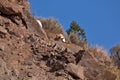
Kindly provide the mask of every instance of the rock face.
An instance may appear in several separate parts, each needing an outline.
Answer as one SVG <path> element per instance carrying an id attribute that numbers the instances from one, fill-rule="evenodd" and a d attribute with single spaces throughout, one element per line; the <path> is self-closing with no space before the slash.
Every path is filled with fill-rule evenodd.
<path id="1" fill-rule="evenodd" d="M 84 72 L 84 68 L 80 66 L 74 65 L 76 64 L 69 63 L 66 68 L 66 69 L 70 75 L 76 79 L 80 79 L 84 80 L 85 79 Z"/>
<path id="2" fill-rule="evenodd" d="M 33 17 L 29 11 L 29 6 L 28 2 L 25 1 L 27 0 L 9 0 L 11 1 L 7 0 L 0 0 L 0 9 L 1 15 L 8 18 L 14 23 L 17 25 L 21 25 L 22 24 L 28 29 L 33 32 L 38 34 L 42 36 L 40 37 L 44 36 L 44 38 L 47 38 L 45 31 L 42 29 L 36 21 L 34 17 Z"/>
<path id="3" fill-rule="evenodd" d="M 116 79 L 116 75 L 115 75 L 112 73 L 108 71 L 102 66 L 101 65 L 98 61 L 94 56 L 93 53 L 87 52 L 85 52 L 84 55 L 78 64 L 79 65 L 84 67 L 85 69 L 85 76 L 90 80 L 115 80 Z"/>
<path id="4" fill-rule="evenodd" d="M 85 50 L 80 47 L 76 47 L 75 45 L 72 45 L 64 43 L 58 41 L 54 41 L 48 40 L 45 32 L 44 29 L 40 28 L 38 24 L 34 18 L 29 11 L 29 6 L 28 2 L 25 1 L 27 0 L 0 0 L 0 80 L 114 80 L 116 79 L 116 75 L 111 72 L 101 65 L 97 59 L 96 59 L 92 53 L 85 49 Z"/>

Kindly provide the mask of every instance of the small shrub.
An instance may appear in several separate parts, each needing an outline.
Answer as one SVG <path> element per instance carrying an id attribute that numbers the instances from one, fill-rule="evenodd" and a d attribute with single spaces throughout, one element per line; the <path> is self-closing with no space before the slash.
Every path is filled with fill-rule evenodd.
<path id="1" fill-rule="evenodd" d="M 84 40 L 80 40 L 80 39 L 79 35 L 74 32 L 70 32 L 70 35 L 69 33 L 68 37 L 70 41 L 71 42 L 82 47 L 83 47 L 87 44 Z"/>
<path id="2" fill-rule="evenodd" d="M 79 25 L 76 21 L 72 21 L 70 25 L 70 28 L 66 31 L 69 37 L 69 40 L 73 43 L 78 45 L 84 48 L 85 48 L 87 44 L 87 40 L 86 35 L 84 29 L 80 28 L 82 27 L 80 26 Z"/>
<path id="3" fill-rule="evenodd" d="M 44 29 L 49 30 L 55 32 L 64 34 L 64 29 L 63 28 L 58 21 L 58 20 L 55 19 L 51 17 L 49 18 L 38 18 L 42 23 Z"/>
<path id="4" fill-rule="evenodd" d="M 69 39 L 72 43 L 80 45 L 79 44 L 79 35 L 73 32 L 72 31 L 69 35 Z"/>
<path id="5" fill-rule="evenodd" d="M 95 58 L 101 62 L 111 61 L 110 60 L 110 59 L 108 55 L 106 50 L 101 46 L 95 45 L 97 46 L 89 46 L 88 50 L 94 54 Z"/>
<path id="6" fill-rule="evenodd" d="M 119 69 L 120 67 L 120 44 L 118 44 L 114 46 L 110 49 L 111 55 L 110 55 L 114 65 L 118 66 Z"/>

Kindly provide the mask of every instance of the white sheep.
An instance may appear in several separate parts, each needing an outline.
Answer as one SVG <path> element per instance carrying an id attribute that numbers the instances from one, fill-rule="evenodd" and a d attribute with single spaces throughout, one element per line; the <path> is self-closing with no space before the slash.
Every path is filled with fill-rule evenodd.
<path id="1" fill-rule="evenodd" d="M 66 42 L 65 37 L 64 38 L 63 34 L 59 34 L 56 36 L 59 40 L 60 38 L 62 42 Z"/>
<path id="2" fill-rule="evenodd" d="M 42 28 L 42 24 L 41 21 L 37 19 L 38 20 L 36 20 L 41 28 Z"/>

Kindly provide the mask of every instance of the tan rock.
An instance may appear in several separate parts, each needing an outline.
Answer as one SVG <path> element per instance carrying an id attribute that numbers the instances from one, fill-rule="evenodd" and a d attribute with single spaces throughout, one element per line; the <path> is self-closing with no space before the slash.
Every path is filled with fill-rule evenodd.
<path id="1" fill-rule="evenodd" d="M 71 76 L 77 79 L 82 79 L 83 80 L 84 78 L 84 68 L 82 66 L 78 66 L 72 63 L 69 63 L 66 68 L 66 69 Z"/>
<path id="2" fill-rule="evenodd" d="M 7 30 L 2 27 L 0 27 L 0 33 L 5 34 L 7 34 Z"/>
<path id="3" fill-rule="evenodd" d="M 17 4 L 13 3 L 16 2 L 14 0 L 11 2 L 7 0 L 0 0 L 0 12 L 5 15 L 8 16 L 8 14 L 10 19 L 12 19 L 10 20 L 17 24 L 19 22 L 15 20 L 14 19 L 15 15 L 16 16 L 20 17 L 18 18 L 22 20 L 22 25 L 23 23 L 26 27 L 28 29 L 36 34 L 39 34 L 40 36 L 40 37 L 48 39 L 47 38 L 47 36 L 44 30 L 40 27 L 39 26 L 39 25 L 36 21 L 34 17 L 29 11 L 26 5 L 30 5 L 24 0 L 22 4 L 16 3 Z"/>
<path id="4" fill-rule="evenodd" d="M 84 74 L 86 78 L 90 79 L 91 80 L 115 80 L 116 79 L 116 75 L 111 72 L 107 71 L 105 67 L 101 66 L 98 60 L 94 57 L 93 53 L 89 52 L 85 52 L 83 56 L 77 65 L 80 66 L 82 65 L 83 66 L 85 70 L 85 74 Z"/>

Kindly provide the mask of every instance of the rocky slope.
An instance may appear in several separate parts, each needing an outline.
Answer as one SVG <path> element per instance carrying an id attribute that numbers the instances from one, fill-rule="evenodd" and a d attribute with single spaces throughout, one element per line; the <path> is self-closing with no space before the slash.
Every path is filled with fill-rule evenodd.
<path id="1" fill-rule="evenodd" d="M 49 40 L 44 30 L 40 27 L 39 26 L 35 19 L 31 14 L 29 10 L 29 3 L 25 0 L 0 0 L 0 80 L 115 80 L 117 76 L 100 64 L 100 61 L 94 56 L 92 51 L 90 51 L 87 49 L 83 49 L 80 47 L 76 47 L 75 45 L 71 45 L 66 43 L 63 43 L 59 41 Z M 106 62 L 110 62 L 108 59 Z"/>

